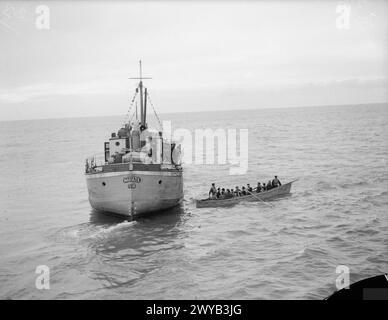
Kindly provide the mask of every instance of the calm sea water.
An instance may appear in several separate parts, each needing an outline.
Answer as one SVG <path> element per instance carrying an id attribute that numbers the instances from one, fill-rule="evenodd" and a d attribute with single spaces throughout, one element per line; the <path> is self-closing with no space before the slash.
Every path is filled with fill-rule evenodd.
<path id="1" fill-rule="evenodd" d="M 349 266 L 351 282 L 388 271 L 388 105 L 365 105 L 358 106 L 301 108 L 162 115 L 163 120 L 173 120 L 173 125 L 193 130 L 197 128 L 249 128 L 249 170 L 245 176 L 229 176 L 227 165 L 205 166 L 187 165 L 184 172 L 185 200 L 181 207 L 135 222 L 128 222 L 93 211 L 90 207 L 83 173 L 85 156 L 103 152 L 103 143 L 121 124 L 123 119 L 119 117 L 0 122 L 0 163 L 1 169 L 0 202 L 0 298 L 25 299 L 182 299 L 241 299 L 322 299 L 335 290 L 336 266 L 343 265 Z M 292 195 L 272 202 L 273 208 L 260 203 L 241 203 L 232 208 L 195 209 L 193 199 L 205 195 L 212 181 L 226 187 L 269 180 L 276 173 L 283 182 L 296 178 L 301 179 L 293 185 Z M 50 269 L 50 290 L 38 290 L 35 286 L 37 265 L 47 265 Z"/>

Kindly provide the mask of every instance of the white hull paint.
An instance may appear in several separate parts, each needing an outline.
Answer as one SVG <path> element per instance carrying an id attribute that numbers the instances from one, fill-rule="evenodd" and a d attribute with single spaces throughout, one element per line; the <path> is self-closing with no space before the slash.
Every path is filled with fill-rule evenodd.
<path id="1" fill-rule="evenodd" d="M 89 195 L 89 202 L 94 209 L 101 211 L 109 212 L 132 218 L 138 217 L 153 212 L 171 208 L 179 204 L 183 198 L 183 180 L 182 171 L 127 171 L 86 174 L 86 178 Z"/>

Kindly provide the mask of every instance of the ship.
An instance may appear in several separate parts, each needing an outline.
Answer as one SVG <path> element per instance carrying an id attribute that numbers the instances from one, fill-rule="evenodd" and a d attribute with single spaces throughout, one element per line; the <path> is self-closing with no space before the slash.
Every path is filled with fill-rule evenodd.
<path id="1" fill-rule="evenodd" d="M 116 132 L 112 132 L 108 141 L 104 142 L 104 152 L 101 158 L 93 156 L 87 158 L 85 164 L 85 173 L 90 205 L 98 211 L 119 215 L 131 220 L 153 213 L 160 212 L 179 205 L 183 199 L 183 170 L 181 162 L 181 145 L 171 141 L 171 137 L 164 137 L 161 123 L 149 96 L 149 92 L 143 83 L 144 79 L 152 79 L 142 76 L 142 65 L 139 61 L 139 77 L 129 78 L 138 80 L 134 95 L 131 101 L 128 114 L 133 116 L 125 119 L 121 128 Z M 147 104 L 151 105 L 159 122 L 160 130 L 148 128 L 147 117 Z M 137 111 L 140 104 L 140 119 Z"/>

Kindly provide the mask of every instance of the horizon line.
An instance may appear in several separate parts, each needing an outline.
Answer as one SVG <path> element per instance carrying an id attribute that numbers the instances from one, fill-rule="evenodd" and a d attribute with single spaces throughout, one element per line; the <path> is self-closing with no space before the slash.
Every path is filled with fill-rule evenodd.
<path id="1" fill-rule="evenodd" d="M 245 111 L 259 110 L 278 109 L 284 109 L 305 108 L 309 108 L 332 107 L 336 106 L 339 107 L 356 106 L 371 105 L 381 105 L 388 104 L 388 100 L 384 102 L 377 102 L 355 103 L 339 104 L 317 105 L 286 106 L 262 107 L 251 108 L 235 109 L 219 109 L 211 110 L 191 111 L 193 110 L 187 111 L 163 112 L 158 112 L 158 114 L 171 114 L 194 113 L 206 113 L 217 112 L 224 111 L 222 112 Z M 29 118 L 25 119 L 3 120 L 0 119 L 0 122 L 9 122 L 28 121 L 49 120 L 72 119 L 98 118 L 107 117 L 125 117 L 125 114 L 113 114 L 109 115 L 98 115 L 94 116 L 90 115 L 80 116 L 51 117 L 43 118 Z"/>

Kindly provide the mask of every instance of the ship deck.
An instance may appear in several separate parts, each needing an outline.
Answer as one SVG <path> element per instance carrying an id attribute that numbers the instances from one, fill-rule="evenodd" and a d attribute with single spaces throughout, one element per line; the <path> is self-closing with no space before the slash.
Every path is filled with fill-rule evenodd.
<path id="1" fill-rule="evenodd" d="M 172 172 L 181 171 L 182 167 L 168 164 L 149 164 L 139 163 L 133 162 L 130 170 L 130 163 L 122 163 L 106 164 L 99 166 L 94 167 L 89 170 L 86 174 L 88 175 L 104 173 L 118 172 L 133 171 L 157 171 Z"/>

